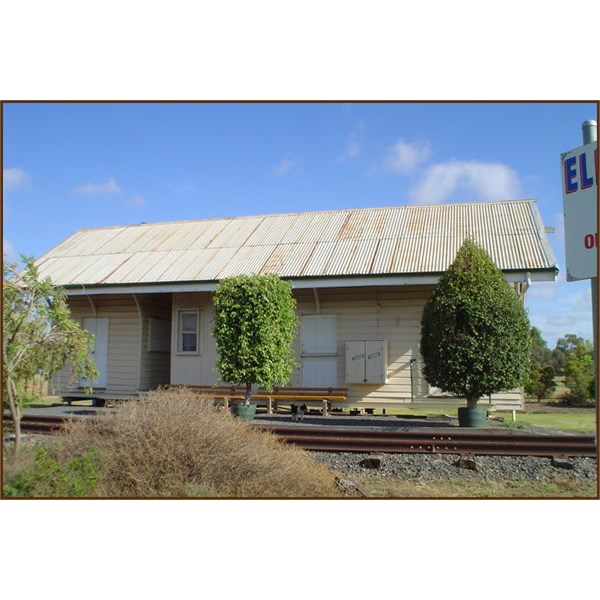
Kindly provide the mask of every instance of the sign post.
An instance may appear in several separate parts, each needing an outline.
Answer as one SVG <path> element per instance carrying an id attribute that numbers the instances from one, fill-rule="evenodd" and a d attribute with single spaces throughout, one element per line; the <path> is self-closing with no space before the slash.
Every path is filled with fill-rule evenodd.
<path id="1" fill-rule="evenodd" d="M 597 121 L 589 120 L 582 123 L 583 146 L 561 155 L 563 192 L 563 202 L 565 226 L 565 241 L 567 281 L 591 279 L 593 335 L 595 374 L 595 391 L 597 392 L 598 373 L 597 354 L 597 274 L 598 252 L 597 212 L 598 202 L 598 162 L 597 139 Z"/>

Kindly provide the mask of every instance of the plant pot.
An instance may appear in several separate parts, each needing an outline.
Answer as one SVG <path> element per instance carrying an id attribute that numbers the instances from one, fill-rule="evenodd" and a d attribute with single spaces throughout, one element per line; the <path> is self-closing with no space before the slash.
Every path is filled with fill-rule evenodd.
<path id="1" fill-rule="evenodd" d="M 459 426 L 464 427 L 481 427 L 485 426 L 487 418 L 487 409 L 484 408 L 458 407 L 458 414 Z"/>
<path id="2" fill-rule="evenodd" d="M 252 421 L 255 417 L 257 406 L 256 404 L 251 404 L 237 403 L 232 405 L 232 410 L 233 414 L 239 418 L 244 421 Z"/>

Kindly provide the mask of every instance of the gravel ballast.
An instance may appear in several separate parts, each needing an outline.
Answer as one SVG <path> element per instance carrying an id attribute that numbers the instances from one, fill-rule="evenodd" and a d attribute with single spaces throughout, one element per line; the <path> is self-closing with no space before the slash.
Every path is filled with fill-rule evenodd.
<path id="1" fill-rule="evenodd" d="M 417 454 L 393 453 L 379 454 L 340 452 L 310 452 L 315 459 L 326 464 L 333 470 L 347 477 L 365 476 L 380 477 L 391 477 L 424 481 L 447 479 L 522 481 L 552 481 L 559 476 L 564 479 L 587 484 L 597 484 L 597 462 L 595 458 L 582 457 L 562 458 L 518 456 L 471 456 L 467 458 L 452 454 Z"/>

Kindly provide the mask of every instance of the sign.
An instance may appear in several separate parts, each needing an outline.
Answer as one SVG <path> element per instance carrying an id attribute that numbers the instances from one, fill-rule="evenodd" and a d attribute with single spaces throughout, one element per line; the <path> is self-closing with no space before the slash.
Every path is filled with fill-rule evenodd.
<path id="1" fill-rule="evenodd" d="M 597 277 L 597 250 L 598 246 L 597 215 L 598 194 L 597 190 L 598 172 L 598 162 L 597 141 L 572 150 L 561 155 L 564 218 L 565 222 L 565 240 L 567 281 L 573 281 Z"/>

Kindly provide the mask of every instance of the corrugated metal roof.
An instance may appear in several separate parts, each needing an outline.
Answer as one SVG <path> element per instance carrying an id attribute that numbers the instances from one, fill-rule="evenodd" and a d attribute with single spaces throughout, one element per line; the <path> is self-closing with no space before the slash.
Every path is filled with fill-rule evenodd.
<path id="1" fill-rule="evenodd" d="M 275 272 L 286 278 L 424 274 L 444 272 L 451 263 L 465 238 L 469 236 L 486 249 L 498 267 L 506 271 L 554 271 L 556 262 L 547 240 L 537 206 L 533 200 L 463 204 L 355 209 L 122 226 L 79 231 L 37 260 L 41 275 L 62 286 L 215 281 L 231 275 Z"/>

